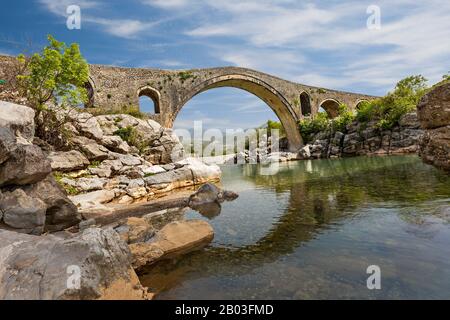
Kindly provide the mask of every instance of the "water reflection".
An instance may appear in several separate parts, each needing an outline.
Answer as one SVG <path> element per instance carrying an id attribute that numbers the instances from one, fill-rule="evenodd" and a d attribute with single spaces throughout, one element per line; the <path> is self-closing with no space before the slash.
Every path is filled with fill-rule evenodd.
<path id="1" fill-rule="evenodd" d="M 450 177 L 410 156 L 355 158 L 336 160 L 304 161 L 280 165 L 276 175 L 262 175 L 258 165 L 235 166 L 224 168 L 223 184 L 225 188 L 238 191 L 241 196 L 233 202 L 224 204 L 221 210 L 204 211 L 210 218 L 216 234 L 214 243 L 204 251 L 193 253 L 178 261 L 162 262 L 140 277 L 145 286 L 161 291 L 160 298 L 284 298 L 291 299 L 314 298 L 347 298 L 450 297 L 450 264 L 447 258 L 450 253 L 449 205 L 450 201 Z M 383 290 L 376 293 L 365 288 L 365 268 L 375 262 L 382 267 L 385 283 Z M 190 212 L 187 217 L 199 218 L 198 213 Z M 438 275 L 435 268 L 442 270 Z"/>
<path id="2" fill-rule="evenodd" d="M 216 202 L 211 202 L 209 203 L 202 204 L 200 205 L 192 206 L 192 208 L 203 216 L 211 220 L 218 216 L 221 212 L 221 204 Z"/>

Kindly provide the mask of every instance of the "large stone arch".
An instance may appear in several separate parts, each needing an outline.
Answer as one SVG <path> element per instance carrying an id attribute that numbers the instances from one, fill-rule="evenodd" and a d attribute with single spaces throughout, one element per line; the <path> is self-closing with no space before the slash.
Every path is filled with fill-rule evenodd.
<path id="1" fill-rule="evenodd" d="M 170 126 L 172 126 L 178 113 L 187 102 L 195 96 L 201 93 L 211 89 L 223 87 L 232 87 L 244 90 L 256 96 L 265 102 L 275 113 L 284 127 L 289 144 L 290 151 L 297 151 L 304 144 L 298 129 L 298 118 L 296 112 L 282 94 L 270 85 L 262 80 L 250 75 L 234 74 L 213 77 L 196 86 L 187 93 L 181 100 L 176 107 L 174 111 Z"/>

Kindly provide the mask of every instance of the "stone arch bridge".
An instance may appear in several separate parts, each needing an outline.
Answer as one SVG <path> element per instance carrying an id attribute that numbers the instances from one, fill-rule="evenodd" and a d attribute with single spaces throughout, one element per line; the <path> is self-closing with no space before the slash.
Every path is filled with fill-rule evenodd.
<path id="1" fill-rule="evenodd" d="M 89 96 L 87 107 L 91 107 L 106 110 L 119 110 L 125 108 L 139 108 L 139 96 L 147 96 L 154 101 L 155 112 L 148 115 L 165 127 L 172 127 L 177 115 L 185 104 L 196 95 L 213 88 L 224 87 L 233 87 L 245 90 L 255 95 L 264 101 L 277 115 L 285 129 L 291 151 L 296 150 L 303 144 L 298 128 L 298 121 L 303 118 L 318 113 L 320 106 L 332 117 L 337 116 L 339 103 L 345 103 L 352 109 L 356 108 L 361 101 L 373 99 L 375 97 L 366 95 L 310 86 L 289 81 L 254 70 L 236 67 L 225 67 L 187 70 L 165 70 L 145 68 L 129 68 L 99 65 L 90 65 L 90 79 L 87 85 Z M 14 57 L 0 56 L 0 69 L 5 69 Z M 7 70 L 0 70 L 0 76 Z"/>
<path id="2" fill-rule="evenodd" d="M 181 71 L 135 68 L 127 68 L 97 65 L 90 65 L 90 104 L 96 108 L 109 109 L 138 106 L 140 96 L 145 95 L 153 100 L 155 107 L 155 112 L 149 116 L 166 127 L 172 127 L 177 115 L 185 104 L 196 95 L 213 88 L 224 87 L 233 87 L 245 90 L 255 95 L 264 101 L 276 114 L 284 126 L 291 150 L 297 150 L 302 144 L 302 140 L 298 130 L 298 121 L 304 117 L 316 114 L 321 106 L 332 118 L 337 115 L 339 103 L 345 103 L 352 109 L 356 108 L 361 101 L 373 99 L 375 97 L 366 95 L 309 86 L 284 80 L 274 76 L 246 68 L 228 67 L 197 69 Z"/>

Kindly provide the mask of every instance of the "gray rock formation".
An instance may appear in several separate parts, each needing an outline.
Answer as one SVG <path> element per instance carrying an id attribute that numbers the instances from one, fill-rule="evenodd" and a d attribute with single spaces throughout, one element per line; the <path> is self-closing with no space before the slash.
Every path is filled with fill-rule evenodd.
<path id="1" fill-rule="evenodd" d="M 11 153 L 7 161 L 4 162 L 0 167 L 0 187 L 14 185 L 24 185 L 37 182 L 45 178 L 51 171 L 50 163 L 40 148 L 37 146 L 29 144 L 17 144 L 15 148 Z"/>
<path id="2" fill-rule="evenodd" d="M 17 189 L 12 192 L 4 192 L 0 197 L 0 210 L 3 215 L 3 222 L 8 226 L 15 229 L 20 232 L 40 235 L 44 230 L 46 208 L 46 204 L 41 200 L 27 195 L 23 189 Z"/>
<path id="3" fill-rule="evenodd" d="M 53 152 L 48 155 L 49 159 L 51 163 L 51 167 L 53 171 L 69 172 L 86 168 L 90 163 L 86 156 L 80 152 L 76 150 L 72 150 L 67 152 Z"/>
<path id="4" fill-rule="evenodd" d="M 37 237 L 4 230 L 0 230 L 0 299 L 29 299 L 36 300 L 49 299 L 53 300 L 68 299 L 145 299 L 147 295 L 130 264 L 131 258 L 130 252 L 127 246 L 113 230 L 106 230 L 91 228 L 74 237 L 63 239 L 50 235 Z"/>
<path id="5" fill-rule="evenodd" d="M 147 242 L 142 242 L 130 244 L 130 248 L 133 258 L 132 264 L 134 268 L 140 268 L 163 259 L 170 259 L 183 254 L 202 248 L 206 245 L 211 242 L 214 236 L 214 232 L 212 228 L 207 222 L 200 220 L 189 220 L 185 221 L 178 221 L 170 223 L 163 227 L 151 241 Z"/>
<path id="6" fill-rule="evenodd" d="M 376 121 L 365 123 L 354 122 L 347 126 L 346 133 L 329 131 L 317 133 L 309 145 L 310 156 L 308 158 L 306 150 L 302 149 L 299 156 L 303 159 L 331 158 L 363 155 L 382 154 L 416 153 L 423 133 L 417 118 L 417 114 L 413 112 L 404 115 L 400 120 L 398 125 L 389 130 L 384 130 L 378 127 Z"/>
<path id="7" fill-rule="evenodd" d="M 420 144 L 420 155 L 424 162 L 434 165 L 445 170 L 450 171 L 450 82 L 446 82 L 433 88 L 431 91 L 424 95 L 418 104 L 417 110 L 420 123 L 425 132 Z"/>
<path id="8" fill-rule="evenodd" d="M 2 110 L 0 118 L 0 150 L 2 154 L 0 158 L 0 209 L 2 213 L 0 219 L 0 226 L 20 232 L 39 234 L 45 231 L 59 231 L 74 225 L 80 221 L 80 217 L 76 208 L 67 197 L 66 193 L 56 182 L 51 174 L 51 165 L 49 160 L 38 146 L 32 144 L 34 129 L 34 111 L 28 107 L 7 103 L 0 102 L 8 110 L 8 115 L 4 115 Z"/>
<path id="9" fill-rule="evenodd" d="M 34 134 L 35 129 L 34 118 L 34 112 L 32 109 L 25 106 L 3 101 L 0 101 L 0 128 L 7 128 L 11 130 L 15 135 L 25 139 L 25 140 L 32 141 Z"/>

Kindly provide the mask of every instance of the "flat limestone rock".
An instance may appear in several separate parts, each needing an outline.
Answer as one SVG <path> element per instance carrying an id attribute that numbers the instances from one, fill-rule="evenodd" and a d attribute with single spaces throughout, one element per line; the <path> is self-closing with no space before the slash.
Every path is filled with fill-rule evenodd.
<path id="1" fill-rule="evenodd" d="M 202 248 L 206 245 L 211 242 L 214 236 L 214 232 L 211 226 L 206 222 L 202 220 L 189 220 L 185 221 L 176 221 L 168 224 L 160 230 L 152 240 L 152 242 L 136 243 L 130 245 L 130 249 L 133 257 L 133 268 L 139 268 L 148 265 L 160 260 L 173 258 L 180 255 Z"/>

